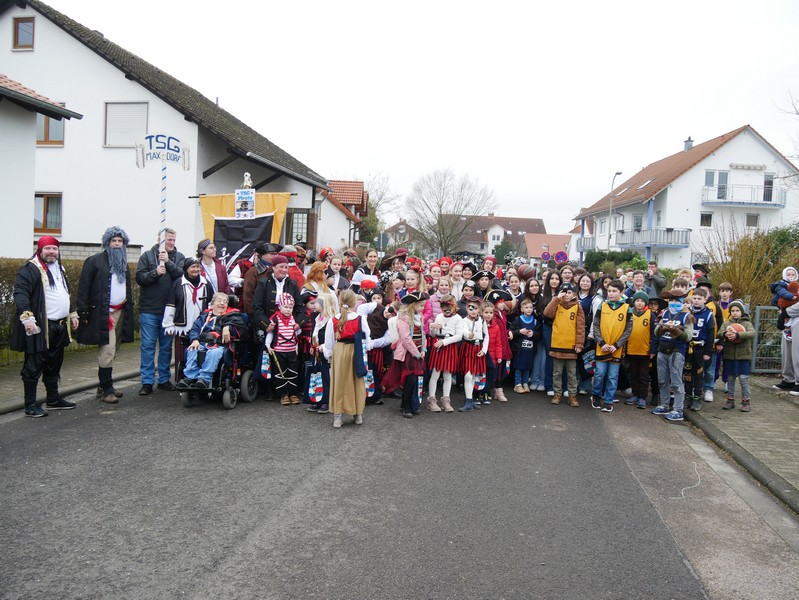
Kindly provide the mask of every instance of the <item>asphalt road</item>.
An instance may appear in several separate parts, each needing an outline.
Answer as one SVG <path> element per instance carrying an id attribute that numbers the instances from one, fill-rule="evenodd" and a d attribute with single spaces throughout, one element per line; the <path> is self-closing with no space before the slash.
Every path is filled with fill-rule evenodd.
<path id="1" fill-rule="evenodd" d="M 118 406 L 101 405 L 85 394 L 76 410 L 55 412 L 43 420 L 8 416 L 0 420 L 0 472 L 2 476 L 0 538 L 0 598 L 703 598 L 709 595 L 650 497 L 652 492 L 633 470 L 624 449 L 613 438 L 624 439 L 623 422 L 638 419 L 658 435 L 676 437 L 656 417 L 632 409 L 607 415 L 584 407 L 552 406 L 541 396 L 518 397 L 471 414 L 425 414 L 410 421 L 400 417 L 395 399 L 380 407 L 367 407 L 364 425 L 332 429 L 332 417 L 261 401 L 226 411 L 217 402 L 185 410 L 175 394 L 159 393 L 141 400 L 130 386 Z M 646 462 L 646 474 L 657 479 L 656 455 Z M 674 476 L 672 465 L 659 466 Z"/>

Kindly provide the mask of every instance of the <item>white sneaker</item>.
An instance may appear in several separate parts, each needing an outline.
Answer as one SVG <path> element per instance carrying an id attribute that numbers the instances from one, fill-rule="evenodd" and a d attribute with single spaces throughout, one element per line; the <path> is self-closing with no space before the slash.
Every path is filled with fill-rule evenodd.
<path id="1" fill-rule="evenodd" d="M 342 416 L 340 415 L 334 415 L 334 419 L 333 426 L 335 428 L 341 428 L 343 423 L 342 422 Z"/>
<path id="2" fill-rule="evenodd" d="M 568 390 L 567 390 L 563 392 L 563 397 L 569 398 L 569 394 Z"/>
<path id="3" fill-rule="evenodd" d="M 545 387 L 544 385 L 540 385 L 536 387 L 537 392 L 538 391 L 545 391 Z"/>
<path id="4" fill-rule="evenodd" d="M 711 390 L 706 390 L 704 394 L 704 398 L 703 398 L 705 402 L 712 402 L 714 399 L 713 391 Z"/>
<path id="5" fill-rule="evenodd" d="M 578 391 L 578 395 L 588 395 L 588 391 L 583 389 L 579 389 Z"/>
<path id="6" fill-rule="evenodd" d="M 360 414 L 356 415 L 355 414 L 354 423 L 354 424 L 358 425 L 362 425 L 363 423 L 363 416 Z"/>
<path id="7" fill-rule="evenodd" d="M 549 390 L 551 391 L 547 391 L 547 396 L 552 397 L 555 395 L 554 390 Z"/>

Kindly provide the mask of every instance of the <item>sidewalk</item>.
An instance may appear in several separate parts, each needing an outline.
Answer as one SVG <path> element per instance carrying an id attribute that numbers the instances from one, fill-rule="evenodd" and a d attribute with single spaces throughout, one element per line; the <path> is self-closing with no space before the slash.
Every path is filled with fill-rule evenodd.
<path id="1" fill-rule="evenodd" d="M 771 389 L 771 385 L 780 381 L 779 376 L 752 376 L 752 413 L 741 413 L 737 408 L 731 412 L 722 410 L 725 397 L 719 380 L 714 403 L 703 402 L 700 412 L 685 411 L 688 421 L 703 431 L 714 443 L 727 452 L 754 477 L 799 515 L 799 397 Z M 66 395 L 87 391 L 97 387 L 97 353 L 93 350 L 66 353 L 61 373 L 61 391 Z M 22 385 L 19 373 L 21 365 L 0 366 L 0 414 L 23 408 Z M 140 351 L 138 343 L 123 344 L 117 356 L 114 377 L 115 381 L 140 378 Z M 40 383 L 39 400 L 44 401 L 45 391 Z"/>

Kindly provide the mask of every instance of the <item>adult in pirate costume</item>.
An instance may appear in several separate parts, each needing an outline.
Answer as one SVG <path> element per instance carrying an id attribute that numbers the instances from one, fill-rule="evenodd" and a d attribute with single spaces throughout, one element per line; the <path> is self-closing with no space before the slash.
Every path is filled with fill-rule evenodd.
<path id="1" fill-rule="evenodd" d="M 52 409 L 73 409 L 76 403 L 65 400 L 59 392 L 58 385 L 65 347 L 71 342 L 70 327 L 77 329 L 79 325 L 78 318 L 70 303 L 69 287 L 64 270 L 59 261 L 59 241 L 51 236 L 43 236 L 38 239 L 36 254 L 17 272 L 13 294 L 16 307 L 16 317 L 12 331 L 11 349 L 25 353 L 21 374 L 24 390 L 25 415 L 33 417 L 47 417 L 48 411 L 36 403 L 38 380 L 42 377 L 47 393 L 47 408 Z"/>

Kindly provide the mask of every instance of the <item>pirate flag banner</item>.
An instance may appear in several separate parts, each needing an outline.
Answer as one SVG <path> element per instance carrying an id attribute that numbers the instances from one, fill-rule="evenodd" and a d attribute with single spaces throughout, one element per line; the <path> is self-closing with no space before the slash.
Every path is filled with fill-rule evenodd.
<path id="1" fill-rule="evenodd" d="M 290 193 L 255 193 L 255 201 L 254 214 L 258 216 L 273 215 L 271 232 L 267 231 L 267 235 L 255 241 L 279 243 L 286 213 L 291 197 Z M 215 220 L 228 217 L 233 219 L 236 215 L 235 204 L 235 194 L 229 194 L 205 195 L 200 197 L 200 205 L 203 222 L 204 237 L 212 239 L 217 247 L 221 249 L 224 245 L 214 236 Z M 240 219 L 240 223 L 246 223 L 249 219 Z M 232 251 L 228 246 L 228 252 Z"/>
<path id="2" fill-rule="evenodd" d="M 225 254 L 236 257 L 240 254 L 245 257 L 249 256 L 257 245 L 270 238 L 274 220 L 274 214 L 266 214 L 247 219 L 232 217 L 224 218 L 216 217 L 214 223 L 213 240 L 220 253 L 225 249 Z"/>

